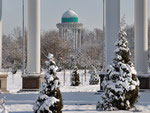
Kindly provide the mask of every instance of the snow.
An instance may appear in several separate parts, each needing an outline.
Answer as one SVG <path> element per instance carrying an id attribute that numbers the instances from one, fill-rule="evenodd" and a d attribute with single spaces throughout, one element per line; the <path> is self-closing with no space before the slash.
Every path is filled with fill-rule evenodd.
<path id="1" fill-rule="evenodd" d="M 9 109 L 6 107 L 5 102 L 5 98 L 2 98 L 0 101 L 0 113 L 9 113 Z"/>
<path id="2" fill-rule="evenodd" d="M 14 93 L 18 91 L 22 88 L 22 79 L 21 75 L 22 75 L 21 71 L 18 71 L 17 73 L 13 75 L 11 72 L 8 72 L 7 85 L 7 90 L 12 93 Z"/>
<path id="3" fill-rule="evenodd" d="M 91 74 L 87 73 L 87 77 L 86 75 L 85 77 L 84 70 L 80 70 L 78 71 L 80 74 L 80 81 L 81 83 L 79 87 L 70 86 L 70 78 L 71 72 L 70 70 L 66 70 L 66 74 L 65 79 L 64 81 L 64 75 L 63 77 L 64 72 L 63 71 L 58 73 L 57 75 L 61 83 L 60 86 L 61 92 L 95 92 L 99 90 L 100 88 L 100 86 L 98 85 L 92 85 L 94 86 L 90 85 L 89 87 L 89 83 L 90 75 Z M 9 75 L 7 79 L 8 81 L 7 86 L 7 90 L 12 93 L 16 93 L 16 92 L 21 90 L 22 86 L 22 84 L 21 71 L 19 71 L 14 75 L 12 75 L 11 72 L 8 73 Z M 87 71 L 88 73 L 88 70 Z"/>
<path id="4" fill-rule="evenodd" d="M 105 111 L 99 111 L 101 112 L 96 111 L 96 104 L 98 99 L 99 101 L 101 93 L 99 94 L 95 94 L 95 92 L 63 92 L 62 94 L 63 98 L 64 102 L 63 100 L 64 105 L 63 109 L 63 113 L 102 113 L 133 113 L 134 109 L 132 109 L 129 111 L 109 111 L 103 112 Z M 12 113 L 33 113 L 33 112 L 32 108 L 35 100 L 38 94 L 22 94 L 18 95 L 18 94 L 2 94 L 1 96 L 0 94 L 0 98 L 4 96 L 5 95 L 7 100 L 6 105 L 7 103 L 7 108 L 9 108 L 11 112 Z M 149 99 L 150 92 L 141 92 L 141 96 L 138 103 L 136 105 L 137 109 L 141 111 L 141 112 L 138 113 L 149 113 L 150 111 L 150 97 Z"/>
<path id="5" fill-rule="evenodd" d="M 57 72 L 56 72 L 58 68 L 56 65 L 52 54 L 49 53 L 48 56 L 48 60 L 49 61 L 45 62 L 46 66 L 46 69 L 44 69 L 44 80 L 42 84 L 42 86 L 40 90 L 38 98 L 37 98 L 33 107 L 34 112 L 37 113 L 46 113 L 44 112 L 52 113 L 58 111 L 56 112 L 60 112 L 62 108 L 62 104 L 61 104 L 62 102 L 61 97 L 62 99 L 61 94 L 59 97 L 60 91 L 56 89 L 58 88 L 59 90 L 59 81 L 57 77 Z"/>
<path id="6" fill-rule="evenodd" d="M 134 110 L 126 111 L 99 111 L 101 112 L 95 111 L 95 106 L 91 105 L 65 105 L 63 111 L 63 113 L 134 113 L 132 112 L 137 113 L 149 113 L 150 111 L 150 106 L 143 106 L 139 105 L 137 106 L 139 110 L 144 112 L 134 112 Z M 33 113 L 32 110 L 32 105 L 25 104 L 25 105 L 16 104 L 14 105 L 10 105 L 9 107 L 12 112 L 10 113 Z M 28 109 L 28 111 L 25 110 Z"/>
<path id="7" fill-rule="evenodd" d="M 41 95 L 38 97 L 42 100 L 46 100 L 42 103 L 42 106 L 38 101 L 36 104 L 33 108 L 35 111 L 38 109 L 38 111 L 44 111 L 45 109 L 51 113 L 53 112 L 49 110 L 49 107 L 52 106 L 59 101 L 59 100 L 54 97 L 49 97 L 46 95 Z"/>
<path id="8" fill-rule="evenodd" d="M 100 88 L 100 86 L 98 85 L 94 85 L 88 86 L 90 85 L 85 86 L 81 85 L 78 87 L 70 86 L 66 86 L 60 87 L 61 91 L 64 92 L 95 92 L 99 90 Z"/>
<path id="9" fill-rule="evenodd" d="M 130 55 L 130 51 L 128 47 L 128 43 L 126 39 L 127 34 L 125 32 L 125 28 L 121 27 L 116 45 L 115 56 L 112 62 L 107 70 L 108 75 L 104 77 L 104 80 L 102 84 L 104 90 L 104 94 L 102 96 L 102 100 L 98 102 L 97 109 L 100 110 L 105 110 L 109 111 L 121 109 L 127 109 L 125 110 L 131 109 L 131 108 L 135 103 L 139 96 L 138 94 L 139 88 L 139 81 L 137 77 L 136 78 L 136 73 L 134 69 L 133 63 L 131 62 Z M 127 95 L 132 95 L 130 96 Z"/>
<path id="10" fill-rule="evenodd" d="M 138 77 L 150 78 L 150 74 L 142 74 L 138 73 Z"/>
<path id="11" fill-rule="evenodd" d="M 53 54 L 49 53 L 48 55 L 48 59 L 53 60 L 54 56 Z"/>
<path id="12" fill-rule="evenodd" d="M 62 92 L 63 101 L 64 105 L 63 109 L 63 113 L 132 113 L 134 112 L 134 108 L 129 111 L 96 111 L 96 107 L 97 101 L 100 101 L 101 99 L 101 94 L 103 93 L 98 94 L 97 91 L 101 87 L 98 85 L 89 85 L 90 74 L 87 73 L 86 80 L 85 77 L 84 72 L 83 70 L 79 70 L 81 83 L 80 86 L 75 86 L 77 87 L 70 86 L 70 75 L 71 71 L 69 70 L 66 71 L 65 83 L 64 84 L 64 79 L 63 72 L 59 72 L 58 75 L 59 78 L 61 83 L 60 89 Z M 13 75 L 10 73 L 9 72 L 8 81 L 8 85 L 7 89 L 12 93 L 8 94 L 2 94 L 1 93 L 0 98 L 6 97 L 6 106 L 11 112 L 9 113 L 33 113 L 33 105 L 38 95 L 38 92 L 27 92 L 17 93 L 21 88 L 22 87 L 22 83 L 21 72 L 19 71 L 18 70 L 17 74 Z M 149 99 L 150 94 L 150 90 L 143 92 L 141 92 L 140 96 L 139 101 L 136 105 L 137 109 L 141 111 L 141 112 L 138 113 L 149 113 L 150 111 L 150 97 Z"/>

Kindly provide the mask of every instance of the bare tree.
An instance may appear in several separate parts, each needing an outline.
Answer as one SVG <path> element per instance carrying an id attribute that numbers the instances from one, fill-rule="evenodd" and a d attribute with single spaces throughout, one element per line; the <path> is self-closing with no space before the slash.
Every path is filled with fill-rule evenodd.
<path id="1" fill-rule="evenodd" d="M 3 68 L 9 68 L 11 67 L 11 69 L 14 65 L 18 68 L 16 69 L 20 69 L 22 65 L 22 40 L 21 29 L 22 28 L 18 27 L 14 29 L 13 32 L 7 35 L 3 35 Z M 25 39 L 27 36 L 27 32 L 25 32 Z M 25 54 L 26 56 L 26 53 Z"/>
<path id="2" fill-rule="evenodd" d="M 49 53 L 55 54 L 54 55 L 56 59 L 56 62 L 59 62 L 61 59 L 66 60 L 68 56 L 70 53 L 71 49 L 68 43 L 65 39 L 59 37 L 59 35 L 57 31 L 53 30 L 54 31 L 49 31 L 42 34 L 41 37 L 41 53 L 42 51 L 41 55 L 42 54 L 41 56 L 42 60 L 41 58 L 42 64 L 43 64 L 46 58 L 45 55 L 47 55 Z"/>

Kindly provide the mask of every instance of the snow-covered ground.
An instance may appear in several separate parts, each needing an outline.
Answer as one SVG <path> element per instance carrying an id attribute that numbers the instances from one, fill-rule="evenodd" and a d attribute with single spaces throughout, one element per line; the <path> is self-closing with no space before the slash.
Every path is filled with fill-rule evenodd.
<path id="1" fill-rule="evenodd" d="M 81 82 L 80 87 L 74 87 L 70 86 L 70 75 L 71 71 L 69 70 L 67 70 L 64 78 L 64 73 L 63 71 L 58 73 L 58 75 L 57 75 L 59 78 L 61 83 L 60 88 L 62 92 L 97 92 L 95 91 L 99 90 L 100 86 L 99 85 L 89 86 L 89 80 L 90 76 L 87 72 L 86 77 L 85 74 L 83 70 L 79 70 L 80 76 L 80 80 Z M 22 88 L 22 84 L 21 71 L 18 71 L 17 74 L 13 75 L 10 73 L 9 73 L 7 86 L 7 90 L 11 92 L 12 93 L 14 93 L 18 91 Z"/>
<path id="2" fill-rule="evenodd" d="M 59 76 L 61 84 L 60 88 L 62 92 L 63 101 L 64 105 L 63 109 L 63 113 L 100 113 L 97 111 L 96 110 L 96 103 L 101 100 L 100 95 L 103 93 L 97 93 L 97 90 L 99 90 L 99 85 L 95 85 L 91 86 L 89 84 L 89 77 L 90 77 L 87 73 L 87 75 L 85 78 L 84 71 L 80 71 L 80 75 L 81 85 L 76 87 L 70 86 L 70 71 L 67 71 L 66 74 L 65 79 L 65 83 L 64 80 L 63 72 L 58 73 L 58 78 Z M 16 93 L 21 89 L 22 85 L 21 72 L 19 72 L 15 75 L 11 75 L 13 74 L 9 73 L 8 82 L 8 87 L 7 89 L 12 93 L 8 94 L 0 94 L 0 98 L 4 97 L 5 95 L 7 103 L 6 104 L 9 109 L 10 109 L 11 113 L 33 113 L 32 107 L 38 94 L 38 92 L 31 92 L 33 93 L 28 92 Z M 139 101 L 136 105 L 137 109 L 141 110 L 140 111 L 140 113 L 150 113 L 150 91 L 145 91 L 147 92 L 141 92 L 141 97 L 140 95 Z M 128 111 L 112 111 L 111 113 L 131 113 L 135 112 L 133 108 L 132 110 Z M 99 112 L 105 113 L 110 113 L 110 111 L 108 112 L 102 111 Z"/>
<path id="3" fill-rule="evenodd" d="M 96 111 L 96 104 L 99 99 L 100 101 L 100 94 L 96 94 L 93 92 L 64 92 L 62 93 L 64 106 L 63 111 L 63 113 L 98 113 L 98 111 Z M 11 113 L 32 113 L 32 107 L 36 98 L 38 94 L 34 93 L 36 94 L 1 94 L 0 97 L 1 97 L 5 96 L 7 100 L 7 107 L 10 109 Z M 140 113 L 150 113 L 150 97 L 149 99 L 150 92 L 142 92 L 139 101 L 136 105 L 137 109 L 141 111 Z M 133 109 L 129 111 L 115 111 L 111 112 L 111 113 L 133 113 L 134 111 L 134 109 Z M 106 112 L 102 111 L 105 113 L 110 113 L 110 112 Z"/>

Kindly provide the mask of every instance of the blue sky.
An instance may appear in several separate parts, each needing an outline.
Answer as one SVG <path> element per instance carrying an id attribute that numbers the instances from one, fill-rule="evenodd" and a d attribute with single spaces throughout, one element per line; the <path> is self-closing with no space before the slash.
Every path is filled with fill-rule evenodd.
<path id="1" fill-rule="evenodd" d="M 79 22 L 83 23 L 85 28 L 91 30 L 95 28 L 102 28 L 103 22 L 103 0 L 41 0 L 41 31 L 46 31 L 52 29 L 57 29 L 56 26 L 57 23 L 59 23 L 64 12 L 70 8 L 74 10 L 79 16 Z M 12 32 L 14 28 L 19 27 L 17 26 L 21 27 L 22 17 L 21 10 L 22 4 L 22 0 L 3 0 L 3 33 L 10 33 Z M 133 24 L 134 22 L 134 17 L 133 19 L 134 13 L 134 0 L 120 0 L 121 2 L 121 16 L 126 15 L 126 20 L 127 24 Z M 27 13 L 25 17 L 25 23 L 27 27 Z M 25 10 L 27 10 L 27 3 L 26 5 L 27 0 L 25 0 Z"/>

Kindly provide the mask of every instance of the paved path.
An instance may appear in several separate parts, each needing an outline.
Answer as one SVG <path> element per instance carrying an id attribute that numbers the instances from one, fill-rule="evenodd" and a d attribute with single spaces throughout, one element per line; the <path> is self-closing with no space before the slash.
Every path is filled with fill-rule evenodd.
<path id="1" fill-rule="evenodd" d="M 73 110 L 73 113 L 81 113 L 81 111 L 87 113 L 86 111 L 93 111 L 94 113 L 96 112 L 95 109 L 97 101 L 101 100 L 100 99 L 100 95 L 98 95 L 93 92 L 64 92 L 62 93 L 64 106 L 63 113 L 72 113 Z M 0 98 L 1 98 L 5 96 L 6 98 L 6 105 L 10 108 L 12 112 L 10 113 L 32 113 L 32 107 L 38 95 L 39 94 L 0 94 Z M 141 95 L 140 99 L 138 104 L 145 105 L 150 105 L 150 98 L 147 98 L 150 96 L 150 92 L 142 92 Z"/>

